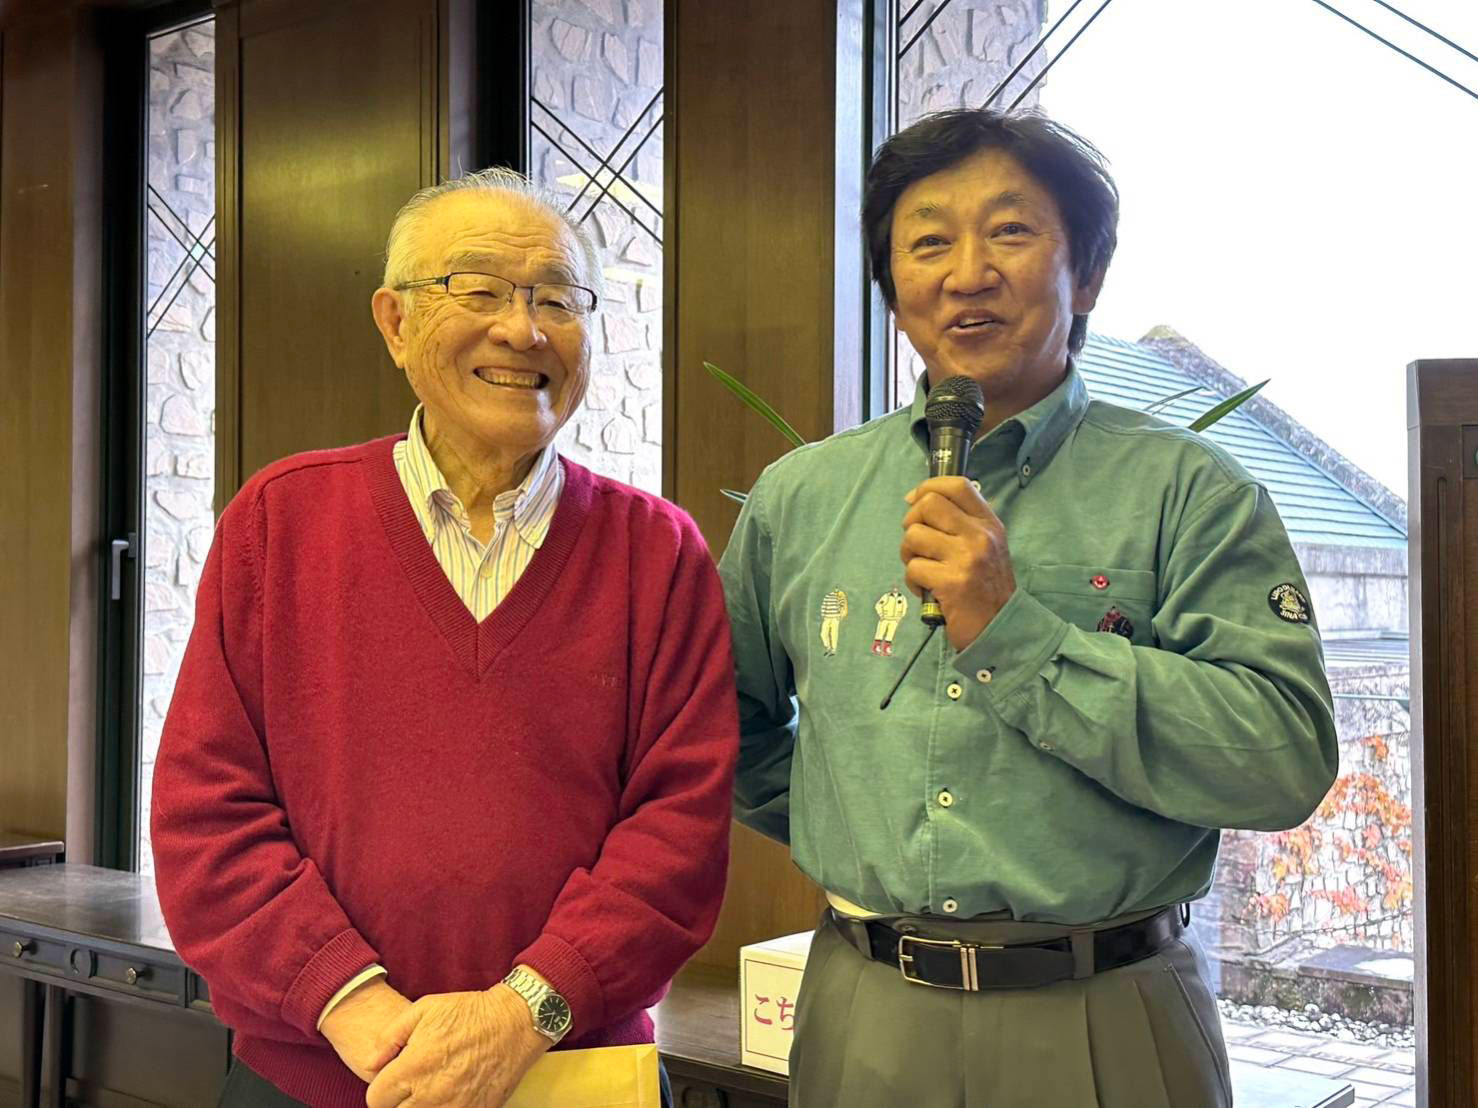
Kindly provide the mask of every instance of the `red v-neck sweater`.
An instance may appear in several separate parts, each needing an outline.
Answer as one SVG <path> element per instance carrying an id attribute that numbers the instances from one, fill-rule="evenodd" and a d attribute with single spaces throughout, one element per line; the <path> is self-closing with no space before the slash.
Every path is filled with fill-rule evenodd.
<path id="1" fill-rule="evenodd" d="M 545 542 L 507 598 L 479 625 L 452 588 L 419 528 L 393 464 L 391 437 L 359 446 L 292 457 L 254 476 L 222 515 L 199 588 L 196 622 L 180 671 L 154 771 L 152 830 L 159 898 L 178 953 L 207 980 L 217 1016 L 236 1031 L 235 1054 L 291 1096 L 320 1108 L 362 1107 L 365 1089 L 314 1028 L 323 1005 L 362 968 L 379 961 L 407 997 L 491 987 L 520 961 L 542 973 L 571 1003 L 575 1025 L 566 1047 L 651 1042 L 647 1008 L 712 931 L 724 887 L 737 722 L 727 619 L 717 573 L 695 524 L 675 506 L 565 462 L 566 484 Z"/>

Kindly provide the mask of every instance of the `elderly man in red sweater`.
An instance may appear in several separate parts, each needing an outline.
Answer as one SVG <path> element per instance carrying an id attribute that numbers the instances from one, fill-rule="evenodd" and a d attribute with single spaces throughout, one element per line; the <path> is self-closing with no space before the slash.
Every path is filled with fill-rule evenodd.
<path id="1" fill-rule="evenodd" d="M 420 401 L 406 435 L 284 459 L 251 478 L 222 515 L 199 588 L 198 611 L 156 761 L 152 826 L 159 897 L 180 955 L 206 978 L 217 1015 L 237 1033 L 223 1104 L 391 1108 L 501 1104 L 545 1049 L 651 1042 L 649 1008 L 712 930 L 722 897 L 737 730 L 728 624 L 718 576 L 696 527 L 680 509 L 559 458 L 552 440 L 585 395 L 601 271 L 590 239 L 521 176 L 488 170 L 419 193 L 395 220 L 373 318 Z"/>

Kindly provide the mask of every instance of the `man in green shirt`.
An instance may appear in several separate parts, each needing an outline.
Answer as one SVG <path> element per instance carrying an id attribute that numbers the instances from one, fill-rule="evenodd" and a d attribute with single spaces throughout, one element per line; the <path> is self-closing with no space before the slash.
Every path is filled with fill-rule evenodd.
<path id="1" fill-rule="evenodd" d="M 791 1069 L 792 1105 L 1194 1108 L 1231 1104 L 1225 1049 L 1200 950 L 1182 926 L 1182 907 L 1208 892 L 1221 828 L 1283 829 L 1301 823 L 1327 792 L 1338 766 L 1331 702 L 1306 584 L 1269 495 L 1225 452 L 1189 430 L 1090 399 L 1073 364 L 1116 242 L 1118 194 L 1096 150 L 1069 131 L 1041 118 L 970 110 L 933 115 L 883 144 L 867 174 L 863 222 L 874 279 L 927 368 L 912 406 L 781 457 L 755 483 L 720 565 L 734 634 L 743 735 L 735 806 L 740 820 L 783 842 L 832 903 L 813 943 L 799 1000 Z M 926 391 L 959 373 L 980 383 L 987 410 L 964 477 L 928 479 Z M 926 633 L 918 614 L 920 591 L 931 589 L 947 619 L 885 711 L 878 705 Z"/>

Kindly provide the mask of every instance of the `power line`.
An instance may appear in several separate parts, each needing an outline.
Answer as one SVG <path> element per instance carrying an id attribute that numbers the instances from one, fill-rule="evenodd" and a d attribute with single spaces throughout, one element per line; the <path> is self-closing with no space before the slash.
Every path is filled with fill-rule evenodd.
<path id="1" fill-rule="evenodd" d="M 1361 30 L 1383 44 L 1417 64 L 1477 100 L 1478 94 L 1471 89 L 1407 51 L 1389 41 L 1323 0 L 1312 0 L 1316 4 Z"/>

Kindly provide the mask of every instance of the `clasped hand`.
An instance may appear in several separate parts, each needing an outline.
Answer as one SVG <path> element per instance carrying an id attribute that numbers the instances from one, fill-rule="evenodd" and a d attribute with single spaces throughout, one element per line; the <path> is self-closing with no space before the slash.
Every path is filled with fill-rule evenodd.
<path id="1" fill-rule="evenodd" d="M 1014 593 L 1016 584 L 1003 524 L 970 482 L 962 477 L 939 477 L 926 480 L 905 496 L 910 507 L 902 521 L 904 535 L 900 549 L 907 586 L 917 596 L 927 589 L 932 591 L 944 614 L 946 636 L 957 653 L 976 639 Z"/>
<path id="2" fill-rule="evenodd" d="M 412 1003 L 381 980 L 347 997 L 325 1020 L 323 1032 L 347 1066 L 370 1085 L 366 1097 L 367 1108 L 500 1108 L 536 1060 L 549 1048 L 551 1042 L 534 1029 L 526 1002 L 504 984 L 487 990 L 428 995 Z M 376 990 L 362 997 L 361 991 Z"/>

